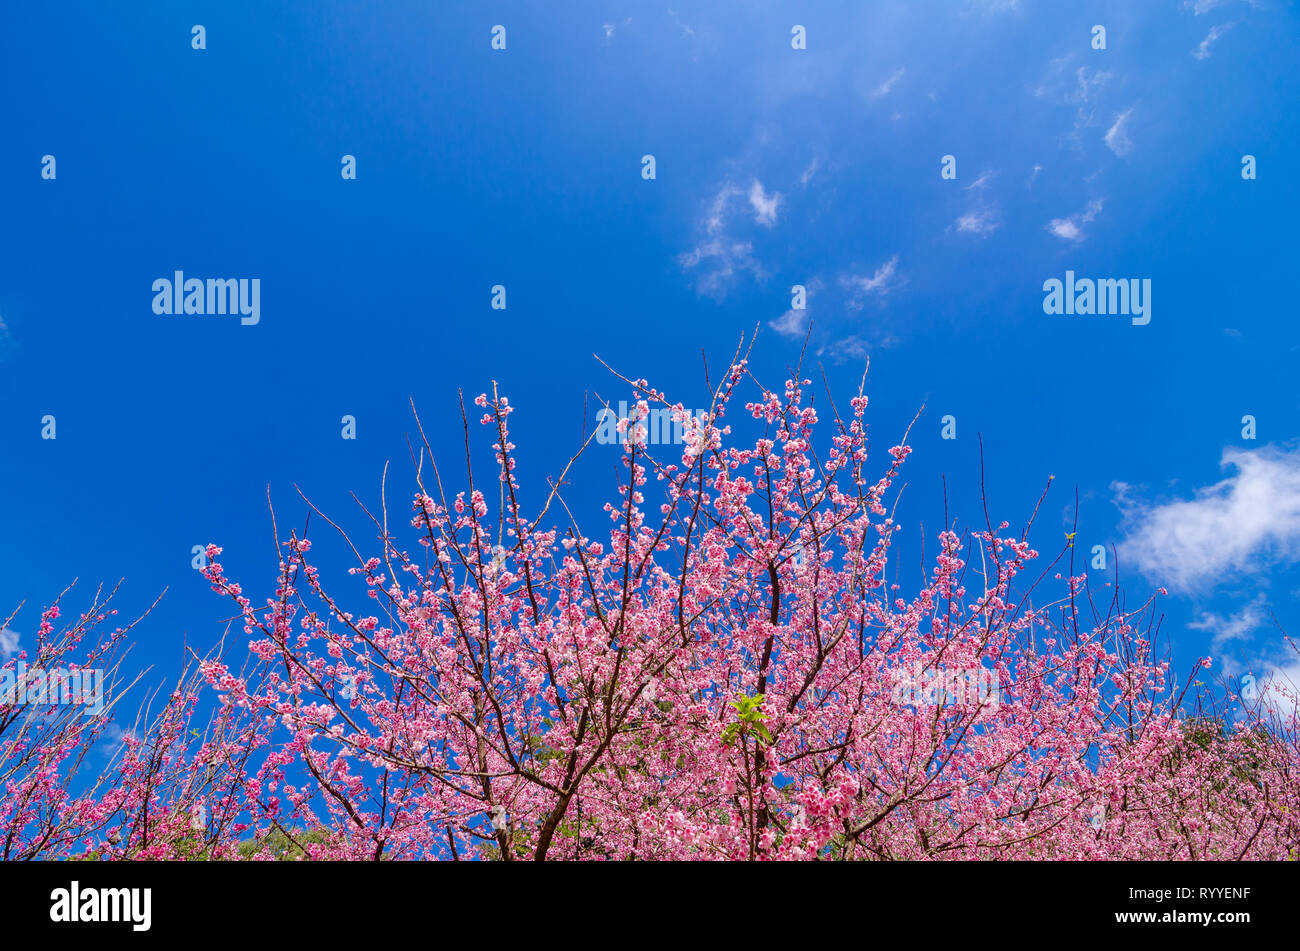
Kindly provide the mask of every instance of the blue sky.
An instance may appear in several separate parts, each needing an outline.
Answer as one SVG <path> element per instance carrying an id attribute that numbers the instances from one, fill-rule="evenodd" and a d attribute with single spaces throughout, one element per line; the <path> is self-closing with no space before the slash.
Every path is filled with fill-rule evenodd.
<path id="1" fill-rule="evenodd" d="M 176 670 L 183 638 L 210 645 L 230 612 L 190 566 L 194 544 L 221 543 L 228 571 L 258 600 L 269 591 L 275 565 L 266 496 L 269 483 L 282 527 L 304 519 L 293 485 L 367 541 L 371 535 L 348 493 L 376 503 L 384 461 L 393 461 L 390 500 L 406 493 L 412 397 L 446 468 L 460 455 L 456 389 L 471 397 L 497 381 L 519 409 L 512 419 L 526 488 L 559 471 L 580 440 L 584 400 L 628 398 L 592 354 L 694 406 L 707 404 L 700 351 L 716 370 L 757 325 L 756 374 L 777 386 L 804 341 L 840 396 L 853 390 L 869 355 L 869 420 L 879 449 L 896 441 L 922 405 L 906 475 L 904 564 L 917 564 L 921 524 L 932 539 L 942 520 L 943 477 L 960 523 L 977 525 L 981 436 L 993 517 L 1021 525 L 1050 474 L 1056 477 L 1034 541 L 1054 554 L 1080 497 L 1079 549 L 1116 545 L 1131 604 L 1167 585 L 1165 636 L 1180 671 L 1210 653 L 1219 676 L 1297 667 L 1268 615 L 1299 629 L 1300 473 L 1295 291 L 1300 33 L 1295 9 L 1281 0 L 1055 3 L 1038 0 L 853 3 L 573 3 L 277 3 L 31 4 L 5 11 L 0 43 L 3 198 L 8 239 L 0 263 L 0 527 L 0 609 L 29 605 L 0 640 L 0 654 L 30 642 L 37 610 L 68 582 L 125 581 L 122 611 L 142 610 L 164 586 L 169 595 L 140 631 L 136 662 Z M 179 270 L 192 277 L 260 279 L 260 320 L 154 314 L 152 283 Z M 1151 321 L 1044 314 L 1044 281 L 1078 277 L 1151 280 Z M 570 493 L 592 516 L 613 485 L 618 450 L 593 446 Z M 790 311 L 792 285 L 808 287 L 807 311 Z M 490 309 L 494 284 L 507 287 L 507 310 Z M 356 417 L 357 439 L 340 438 L 342 416 Z M 341 177 L 342 155 L 356 156 L 356 180 Z M 940 438 L 943 416 L 955 416 L 957 439 Z M 490 48 L 495 24 L 506 27 L 506 50 Z M 956 157 L 956 180 L 940 176 L 943 155 Z M 1255 156 L 1258 177 L 1242 179 L 1242 156 Z M 642 179 L 644 154 L 655 155 L 656 179 Z M 206 49 L 191 48 L 193 25 L 205 27 Z M 807 49 L 792 49 L 793 26 L 805 27 Z M 1093 26 L 1106 27 L 1106 49 L 1093 49 Z M 55 417 L 56 439 L 42 439 L 43 417 Z M 42 178 L 43 156 L 55 156 L 55 179 Z M 347 564 L 327 546 L 326 567 Z"/>

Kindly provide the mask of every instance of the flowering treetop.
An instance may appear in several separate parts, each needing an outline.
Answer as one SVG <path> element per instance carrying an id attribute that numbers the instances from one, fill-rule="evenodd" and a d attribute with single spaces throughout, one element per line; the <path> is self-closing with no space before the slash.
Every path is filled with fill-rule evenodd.
<path id="1" fill-rule="evenodd" d="M 464 487 L 449 496 L 436 465 L 418 467 L 409 532 L 390 532 L 387 511 L 372 517 L 380 538 L 373 554 L 349 545 L 358 590 L 344 595 L 311 564 L 311 541 L 294 533 L 284 540 L 273 593 L 258 603 L 228 576 L 212 544 L 206 579 L 238 608 L 249 653 L 232 660 L 230 646 L 196 661 L 155 715 L 129 733 L 108 774 L 87 791 L 74 791 L 68 766 L 107 721 L 72 717 L 46 729 L 18 705 L 0 706 L 0 825 L 6 859 L 78 854 L 136 858 L 863 859 L 1285 858 L 1300 839 L 1300 756 L 1294 715 L 1229 725 L 1221 715 L 1188 715 L 1188 683 L 1153 654 L 1154 598 L 1133 609 L 1091 601 L 1085 577 L 1032 566 L 1040 554 L 1005 522 L 964 533 L 945 525 L 929 573 L 914 592 L 890 581 L 896 479 L 911 449 L 900 443 L 870 475 L 863 391 L 821 419 L 797 371 L 778 392 L 760 385 L 738 357 L 701 414 L 634 380 L 639 413 L 621 424 L 623 475 L 599 533 L 582 528 L 556 483 L 537 516 L 524 513 L 507 399 L 495 391 L 476 398 L 497 459 L 488 482 L 467 461 Z M 681 445 L 650 447 L 637 424 L 654 405 L 681 426 Z M 739 403 L 757 437 L 741 444 L 725 421 Z M 65 654 L 103 617 L 86 615 L 72 630 Z M 220 698 L 209 720 L 197 725 L 205 689 Z"/>

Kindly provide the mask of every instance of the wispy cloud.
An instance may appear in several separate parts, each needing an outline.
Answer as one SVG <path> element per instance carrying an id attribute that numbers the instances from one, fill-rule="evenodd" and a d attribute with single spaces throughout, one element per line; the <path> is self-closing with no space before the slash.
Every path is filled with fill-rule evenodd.
<path id="1" fill-rule="evenodd" d="M 1063 104 L 1085 104 L 1095 100 L 1097 93 L 1108 85 L 1113 75 L 1108 71 L 1082 66 L 1077 67 L 1071 72 L 1069 68 L 1075 57 L 1071 54 L 1054 59 L 1048 65 L 1046 72 L 1032 92 L 1036 97 Z"/>
<path id="2" fill-rule="evenodd" d="M 1113 487 L 1125 515 L 1126 537 L 1120 551 L 1151 579 L 1182 591 L 1209 589 L 1241 575 L 1253 575 L 1270 567 L 1300 561 L 1300 450 L 1288 452 L 1272 447 L 1249 450 L 1229 447 L 1223 451 L 1221 467 L 1234 469 L 1236 473 L 1211 486 L 1197 490 L 1194 498 L 1154 506 L 1131 501 L 1129 487 L 1117 482 Z"/>
<path id="3" fill-rule="evenodd" d="M 1021 0 L 967 0 L 967 11 L 988 15 L 996 14 L 1018 9 Z"/>
<path id="4" fill-rule="evenodd" d="M 851 362 L 860 362 L 867 359 L 870 355 L 872 348 L 881 349 L 892 347 L 899 342 L 898 336 L 886 333 L 872 345 L 860 335 L 851 335 L 822 345 L 817 352 L 818 358 L 826 359 L 836 364 Z"/>
<path id="5" fill-rule="evenodd" d="M 763 272 L 752 252 L 752 244 L 747 241 L 714 238 L 697 245 L 694 249 L 679 256 L 679 262 L 685 270 L 700 270 L 696 280 L 697 291 L 701 294 L 720 300 L 725 297 L 738 275 L 748 272 L 761 277 Z"/>
<path id="6" fill-rule="evenodd" d="M 748 195 L 749 203 L 754 212 L 756 222 L 767 227 L 775 225 L 779 205 L 783 195 L 774 191 L 770 196 L 765 190 L 761 182 L 756 179 L 752 183 Z"/>
<path id="7" fill-rule="evenodd" d="M 790 309 L 774 321 L 770 321 L 769 325 L 779 334 L 790 337 L 801 337 L 805 335 L 808 329 L 809 313 L 807 309 L 801 310 Z"/>
<path id="8" fill-rule="evenodd" d="M 1198 16 L 1212 11 L 1220 7 L 1225 6 L 1238 0 L 1183 0 L 1182 9 L 1191 11 Z M 1258 9 L 1258 0 L 1241 0 Z"/>
<path id="9" fill-rule="evenodd" d="M 1252 602 L 1229 614 L 1204 613 L 1196 620 L 1187 625 L 1193 629 L 1206 631 L 1212 633 L 1212 646 L 1215 651 L 1222 651 L 1234 642 L 1249 641 L 1256 631 L 1266 625 L 1265 602 L 1262 594 Z"/>
<path id="10" fill-rule="evenodd" d="M 986 237 L 994 232 L 999 225 L 998 215 L 996 209 L 988 208 L 984 209 L 974 210 L 963 215 L 954 222 L 956 229 L 961 232 L 974 234 L 982 237 Z"/>
<path id="11" fill-rule="evenodd" d="M 818 351 L 818 356 L 828 358 L 837 364 L 850 360 L 861 360 L 866 358 L 869 352 L 866 343 L 860 336 L 851 336 L 823 346 Z"/>
<path id="12" fill-rule="evenodd" d="M 986 187 L 997 175 L 996 171 L 985 170 L 971 183 L 964 187 L 968 190 L 980 190 Z"/>
<path id="13" fill-rule="evenodd" d="M 1132 150 L 1133 145 L 1127 130 L 1129 120 L 1133 112 L 1133 107 L 1117 115 L 1113 123 L 1103 138 L 1109 149 L 1118 156 L 1124 156 Z"/>
<path id="14" fill-rule="evenodd" d="M 765 277 L 765 272 L 754 255 L 752 242 L 733 235 L 731 227 L 737 205 L 746 193 L 732 183 L 725 183 L 709 202 L 697 227 L 699 239 L 695 247 L 678 255 L 678 264 L 686 271 L 694 272 L 696 292 L 720 301 L 724 298 L 740 276 L 747 273 L 757 278 Z M 757 223 L 770 227 L 775 221 L 780 194 L 768 195 L 759 181 L 755 180 L 748 193 L 748 202 Z"/>
<path id="15" fill-rule="evenodd" d="M 1058 145 L 1070 144 L 1074 148 L 1082 145 L 1082 131 L 1096 125 L 1097 101 L 1101 93 L 1110 83 L 1113 77 L 1111 72 L 1086 66 L 1074 66 L 1076 55 L 1071 54 L 1051 60 L 1043 77 L 1031 91 L 1034 96 L 1058 105 L 1074 107 L 1074 117 L 1071 129 L 1059 136 Z"/>
<path id="16" fill-rule="evenodd" d="M 19 645 L 20 635 L 11 629 L 5 627 L 0 629 L 0 660 L 7 660 L 11 658 L 19 652 Z"/>
<path id="17" fill-rule="evenodd" d="M 1291 727 L 1295 726 L 1297 713 L 1300 706 L 1300 660 L 1292 659 L 1281 665 L 1265 663 L 1261 668 L 1265 672 L 1257 686 L 1259 696 L 1258 701 L 1265 711 L 1271 712 L 1281 718 L 1283 724 Z"/>
<path id="18" fill-rule="evenodd" d="M 1211 48 L 1218 39 L 1234 27 L 1235 23 L 1214 25 L 1195 50 L 1191 51 L 1191 55 L 1199 60 L 1205 60 L 1212 55 Z"/>
<path id="19" fill-rule="evenodd" d="M 678 15 L 673 9 L 669 8 L 667 12 L 681 31 L 683 36 L 689 38 L 694 38 L 696 34 L 694 28 L 688 24 L 684 23 Z"/>
<path id="20" fill-rule="evenodd" d="M 1091 222 L 1102 209 L 1103 203 L 1099 200 L 1095 200 L 1090 203 L 1085 211 L 1067 218 L 1052 219 L 1047 226 L 1047 230 L 1057 237 L 1067 241 L 1076 242 L 1082 241 L 1085 236 L 1082 225 Z"/>
<path id="21" fill-rule="evenodd" d="M 883 98 L 888 95 L 902 78 L 905 72 L 905 67 L 900 67 L 871 91 L 871 99 L 878 99 Z"/>
<path id="22" fill-rule="evenodd" d="M 703 227 L 706 233 L 711 235 L 719 233 L 725 226 L 728 213 L 728 206 L 732 198 L 741 194 L 740 189 L 729 183 L 723 186 L 711 201 L 703 221 Z"/>
<path id="23" fill-rule="evenodd" d="M 138 735 L 132 730 L 125 729 L 115 722 L 110 722 L 105 725 L 97 747 L 100 754 L 110 759 L 118 753 L 128 740 L 139 740 Z"/>
<path id="24" fill-rule="evenodd" d="M 870 277 L 863 275 L 845 275 L 840 277 L 840 285 L 848 291 L 850 295 L 848 305 L 851 309 L 858 310 L 862 308 L 868 295 L 885 296 L 898 285 L 897 265 L 900 257 L 896 254 L 878 267 Z"/>
<path id="25" fill-rule="evenodd" d="M 1187 625 L 1192 629 L 1206 631 L 1211 634 L 1212 659 L 1218 663 L 1224 675 L 1232 681 L 1232 686 L 1244 707 L 1265 717 L 1273 713 L 1288 723 L 1297 711 L 1297 701 L 1300 697 L 1300 660 L 1291 644 L 1274 638 L 1259 644 L 1259 634 L 1274 627 L 1265 597 L 1261 593 L 1248 603 L 1225 613 L 1205 612 Z"/>

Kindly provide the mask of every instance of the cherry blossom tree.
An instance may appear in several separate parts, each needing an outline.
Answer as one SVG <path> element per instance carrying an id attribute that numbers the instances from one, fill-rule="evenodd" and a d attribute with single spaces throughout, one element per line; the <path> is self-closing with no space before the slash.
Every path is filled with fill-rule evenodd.
<path id="1" fill-rule="evenodd" d="M 70 767 L 108 720 L 72 718 L 53 734 L 19 726 L 12 709 L 0 706 L 5 857 L 452 859 L 1286 859 L 1300 841 L 1300 750 L 1294 704 L 1235 719 L 1209 703 L 1199 661 L 1180 675 L 1155 650 L 1159 592 L 1130 608 L 1113 583 L 1100 595 L 1073 567 L 1072 539 L 1047 565 L 1029 541 L 1033 518 L 1019 532 L 983 513 L 976 529 L 945 524 L 922 583 L 909 591 L 896 579 L 897 484 L 910 451 L 905 440 L 869 460 L 864 392 L 816 408 L 800 367 L 776 390 L 759 383 L 739 353 L 699 415 L 640 380 L 619 378 L 635 392 L 637 412 L 620 423 L 622 475 L 598 531 L 584 526 L 563 488 L 592 436 L 526 513 L 507 399 L 494 388 L 474 401 L 496 458 L 489 473 L 475 469 L 468 418 L 462 487 L 447 489 L 421 426 L 409 520 L 391 526 L 387 502 L 365 515 L 378 536 L 371 552 L 308 502 L 354 560 L 351 582 L 323 578 L 303 532 L 277 533 L 282 553 L 272 594 L 256 602 L 208 547 L 207 581 L 235 605 L 248 651 L 226 641 L 193 663 L 157 711 L 141 719 L 100 781 L 74 793 Z M 651 409 L 669 412 L 681 439 L 664 447 L 645 437 Z"/>

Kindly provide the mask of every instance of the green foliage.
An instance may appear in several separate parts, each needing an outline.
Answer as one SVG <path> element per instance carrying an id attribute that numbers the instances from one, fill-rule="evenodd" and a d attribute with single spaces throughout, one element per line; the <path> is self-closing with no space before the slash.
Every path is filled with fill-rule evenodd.
<path id="1" fill-rule="evenodd" d="M 737 713 L 737 719 L 725 727 L 722 734 L 722 742 L 728 746 L 733 746 L 738 739 L 742 741 L 751 736 L 757 741 L 771 746 L 774 740 L 764 723 L 770 717 L 762 711 L 763 695 L 752 696 L 740 696 L 728 703 Z"/>
<path id="2" fill-rule="evenodd" d="M 306 856 L 304 846 L 314 844 L 326 844 L 329 838 L 324 829 L 302 830 L 294 830 L 291 838 L 279 829 L 274 829 L 260 839 L 251 839 L 241 842 L 237 848 L 240 859 L 250 859 L 268 850 L 275 861 L 293 861 Z"/>

